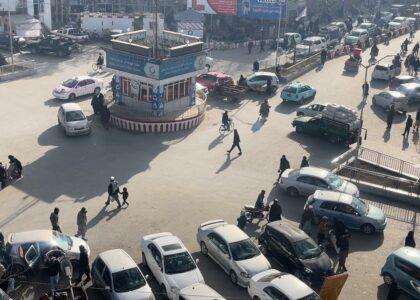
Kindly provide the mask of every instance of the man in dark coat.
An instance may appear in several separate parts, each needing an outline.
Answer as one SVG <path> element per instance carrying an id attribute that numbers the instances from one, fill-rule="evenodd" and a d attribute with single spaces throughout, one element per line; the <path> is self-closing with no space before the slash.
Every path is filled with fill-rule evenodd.
<path id="1" fill-rule="evenodd" d="M 387 117 L 387 129 L 391 129 L 392 123 L 393 123 L 393 119 L 395 114 L 395 109 L 393 104 L 388 112 Z"/>
<path id="2" fill-rule="evenodd" d="M 109 128 L 110 115 L 110 111 L 106 105 L 104 105 L 101 111 L 101 121 L 105 129 L 108 130 Z"/>
<path id="3" fill-rule="evenodd" d="M 402 135 L 404 136 L 404 138 L 408 139 L 409 133 L 411 128 L 413 124 L 413 120 L 411 116 L 412 115 L 408 115 L 408 117 L 405 125 L 405 129 Z"/>
<path id="4" fill-rule="evenodd" d="M 285 170 L 290 168 L 290 164 L 285 155 L 282 155 L 282 157 L 280 161 L 280 166 L 278 172 L 279 172 L 279 176 L 277 180 L 278 181 L 280 180 L 281 176 Z"/>
<path id="5" fill-rule="evenodd" d="M 253 70 L 254 72 L 258 72 L 259 70 L 259 62 L 258 61 L 254 61 L 253 66 Z"/>
<path id="6" fill-rule="evenodd" d="M 348 257 L 349 249 L 349 245 L 350 235 L 348 232 L 344 232 L 338 239 L 337 242 L 337 246 L 339 249 L 339 261 L 336 273 L 346 272 L 347 270 L 345 265 L 347 257 Z"/>
<path id="7" fill-rule="evenodd" d="M 22 172 L 23 168 L 21 162 L 16 158 L 12 155 L 10 155 L 8 156 L 9 160 L 9 164 L 12 165 L 12 163 L 15 167 L 18 175 L 20 177 L 22 176 Z"/>
<path id="8" fill-rule="evenodd" d="M 101 91 L 96 91 L 92 98 L 91 103 L 91 105 L 94 111 L 95 116 L 96 115 L 100 113 L 103 107 L 104 101 L 104 97 L 102 93 L 99 92 Z"/>
<path id="9" fill-rule="evenodd" d="M 7 182 L 7 173 L 6 169 L 2 164 L 0 161 L 0 190 L 4 188 L 6 186 Z"/>
<path id="10" fill-rule="evenodd" d="M 108 187 L 108 198 L 105 204 L 105 205 L 109 205 L 112 199 L 116 201 L 119 208 L 121 207 L 120 201 L 118 196 L 120 191 L 119 188 L 118 182 L 116 181 L 114 176 L 112 176 L 111 175 L 110 180 Z"/>
<path id="11" fill-rule="evenodd" d="M 62 232 L 60 227 L 59 224 L 59 208 L 56 207 L 52 213 L 50 215 L 50 220 L 52 228 L 52 230 L 59 231 L 57 232 Z"/>
<path id="12" fill-rule="evenodd" d="M 234 129 L 234 134 L 232 147 L 227 151 L 229 155 L 231 151 L 236 147 L 237 147 L 239 151 L 239 155 L 242 155 L 242 153 L 240 145 L 240 139 L 237 129 Z"/>
<path id="13" fill-rule="evenodd" d="M 75 283 L 76 284 L 80 283 L 82 280 L 83 275 L 86 275 L 86 280 L 83 282 L 86 283 L 91 280 L 90 275 L 90 271 L 89 260 L 87 252 L 83 245 L 80 245 L 79 248 L 80 252 L 79 263 L 79 275 Z"/>
<path id="14" fill-rule="evenodd" d="M 255 209 L 262 209 L 264 208 L 264 204 L 265 190 L 262 190 L 258 196 L 256 201 L 255 206 L 254 204 Z"/>
<path id="15" fill-rule="evenodd" d="M 327 53 L 326 49 L 322 49 L 321 54 L 321 64 L 324 65 L 327 58 Z"/>
<path id="16" fill-rule="evenodd" d="M 302 168 L 305 167 L 309 167 L 309 163 L 307 157 L 305 156 L 303 156 L 300 167 Z"/>
<path id="17" fill-rule="evenodd" d="M 282 209 L 279 203 L 278 204 L 278 199 L 275 199 L 269 210 L 269 215 L 268 222 L 272 222 L 277 221 L 282 219 L 281 215 L 282 213 Z"/>

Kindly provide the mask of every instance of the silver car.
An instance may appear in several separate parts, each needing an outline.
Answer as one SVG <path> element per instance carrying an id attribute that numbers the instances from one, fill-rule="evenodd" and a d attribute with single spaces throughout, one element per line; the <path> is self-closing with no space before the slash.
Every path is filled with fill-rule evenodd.
<path id="1" fill-rule="evenodd" d="M 299 169 L 288 169 L 283 172 L 279 184 L 280 188 L 293 197 L 297 197 L 301 195 L 311 195 L 317 190 L 328 190 L 342 192 L 358 197 L 359 195 L 359 190 L 355 185 L 324 169 L 312 167 L 306 167 Z"/>
<path id="2" fill-rule="evenodd" d="M 270 264 L 266 258 L 257 247 L 243 231 L 236 226 L 229 224 L 222 220 L 213 220 L 200 225 L 197 234 L 197 241 L 200 246 L 202 254 L 210 256 L 215 262 L 219 264 L 222 268 L 229 275 L 231 282 L 243 287 L 248 286 L 251 277 L 261 272 L 271 268 Z"/>
<path id="3" fill-rule="evenodd" d="M 58 111 L 57 117 L 58 121 L 58 125 L 62 127 L 66 135 L 82 135 L 91 133 L 90 123 L 87 119 L 79 105 L 75 103 L 66 103 L 61 105 Z"/>
<path id="4" fill-rule="evenodd" d="M 411 83 L 401 84 L 397 89 L 397 91 L 402 93 L 403 94 L 408 98 L 408 102 L 409 104 L 420 101 L 420 83 L 413 82 Z"/>
<path id="5" fill-rule="evenodd" d="M 321 104 L 308 104 L 310 105 L 305 105 L 298 108 L 296 112 L 296 115 L 299 116 L 315 116 L 322 113 L 322 112 L 325 108 L 325 105 Z"/>
<path id="6" fill-rule="evenodd" d="M 407 111 L 407 103 L 408 105 L 407 97 L 403 94 L 399 92 L 395 91 L 384 91 L 386 92 L 381 92 L 373 96 L 372 101 L 373 105 L 375 105 L 383 108 L 388 111 L 389 111 L 393 104 L 396 111 L 405 112 Z"/>
<path id="7" fill-rule="evenodd" d="M 255 72 L 247 77 L 246 79 L 246 83 L 248 88 L 253 91 L 261 92 L 265 92 L 267 87 L 267 83 L 268 79 L 272 79 L 271 80 L 272 89 L 277 90 L 280 84 L 277 76 L 275 73 L 267 72 Z"/>

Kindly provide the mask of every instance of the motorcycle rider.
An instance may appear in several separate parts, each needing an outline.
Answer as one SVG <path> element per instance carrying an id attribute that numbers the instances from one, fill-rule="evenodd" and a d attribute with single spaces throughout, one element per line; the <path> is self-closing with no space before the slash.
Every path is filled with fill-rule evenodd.
<path id="1" fill-rule="evenodd" d="M 99 53 L 98 60 L 97 58 L 97 63 L 96 63 L 98 67 L 98 68 L 102 70 L 102 67 L 104 63 L 104 58 L 102 54 L 103 53 Z"/>
<path id="2" fill-rule="evenodd" d="M 230 120 L 228 115 L 228 111 L 226 109 L 222 116 L 222 123 L 225 127 L 227 131 L 230 131 L 230 124 L 229 120 Z"/>
<path id="3" fill-rule="evenodd" d="M 267 118 L 269 114 L 269 111 L 271 106 L 269 106 L 268 101 L 269 100 L 265 100 L 261 103 L 259 112 L 261 116 Z"/>

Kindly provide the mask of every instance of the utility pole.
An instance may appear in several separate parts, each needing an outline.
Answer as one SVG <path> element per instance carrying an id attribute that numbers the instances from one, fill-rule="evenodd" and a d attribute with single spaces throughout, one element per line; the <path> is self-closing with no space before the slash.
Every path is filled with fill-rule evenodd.
<path id="1" fill-rule="evenodd" d="M 9 33 L 10 45 L 11 61 L 12 67 L 14 64 L 13 47 L 13 41 L 11 25 L 11 18 L 10 9 L 11 11 L 10 4 L 10 0 L 8 0 L 8 21 Z"/>
<path id="2" fill-rule="evenodd" d="M 276 49 L 276 54 L 275 67 L 277 67 L 278 63 L 279 55 L 278 50 L 279 46 L 280 32 L 281 24 L 282 8 L 282 4 L 281 6 L 282 0 L 278 0 L 279 6 L 279 15 L 277 32 Z"/>
<path id="3" fill-rule="evenodd" d="M 154 0 L 155 4 L 155 10 L 154 19 L 155 23 L 154 30 L 154 49 L 153 54 L 154 58 L 157 58 L 158 56 L 158 0 Z"/>

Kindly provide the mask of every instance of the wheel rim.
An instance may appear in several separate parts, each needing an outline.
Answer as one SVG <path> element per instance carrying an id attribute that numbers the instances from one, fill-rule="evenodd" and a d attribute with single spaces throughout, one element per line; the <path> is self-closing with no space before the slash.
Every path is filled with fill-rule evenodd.
<path id="1" fill-rule="evenodd" d="M 289 188 L 289 195 L 293 197 L 297 197 L 298 196 L 298 192 L 296 188 L 292 187 L 293 188 Z"/>
<path id="2" fill-rule="evenodd" d="M 232 271 L 231 270 L 230 277 L 231 281 L 235 284 L 237 283 L 237 278 L 236 274 Z"/>
<path id="3" fill-rule="evenodd" d="M 202 254 L 206 255 L 208 254 L 208 250 L 204 242 L 201 242 L 201 250 Z"/>
<path id="4" fill-rule="evenodd" d="M 387 274 L 383 276 L 384 283 L 387 285 L 391 285 L 393 282 L 393 278 L 389 275 Z"/>
<path id="5" fill-rule="evenodd" d="M 267 251 L 268 252 L 266 247 L 265 244 L 261 244 L 260 249 L 261 253 L 265 256 L 267 255 Z"/>
<path id="6" fill-rule="evenodd" d="M 363 232 L 367 234 L 369 234 L 373 233 L 374 230 L 371 225 L 366 224 L 366 225 L 363 226 Z"/>
<path id="7" fill-rule="evenodd" d="M 69 97 L 69 100 L 73 101 L 75 99 L 75 95 L 73 94 L 72 93 Z"/>

